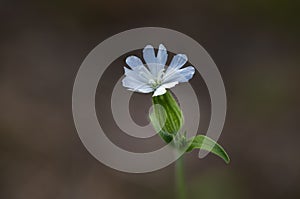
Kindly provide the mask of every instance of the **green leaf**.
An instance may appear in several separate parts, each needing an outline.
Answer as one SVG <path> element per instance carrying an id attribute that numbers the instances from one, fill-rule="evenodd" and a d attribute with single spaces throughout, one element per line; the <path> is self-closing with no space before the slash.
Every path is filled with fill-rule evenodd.
<path id="1" fill-rule="evenodd" d="M 190 152 L 191 151 L 194 149 L 199 149 L 203 150 L 208 151 L 218 156 L 224 160 L 227 164 L 230 162 L 230 159 L 228 155 L 222 146 L 221 146 L 216 142 L 210 138 L 204 135 L 198 135 L 194 137 L 192 137 L 189 141 L 189 143 L 190 145 L 186 151 L 186 152 Z"/>

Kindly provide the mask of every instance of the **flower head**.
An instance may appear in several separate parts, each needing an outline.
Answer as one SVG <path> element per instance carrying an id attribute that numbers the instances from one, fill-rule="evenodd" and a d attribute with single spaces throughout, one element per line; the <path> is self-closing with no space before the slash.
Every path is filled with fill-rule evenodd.
<path id="1" fill-rule="evenodd" d="M 143 93 L 147 93 L 154 92 L 152 96 L 157 96 L 162 95 L 166 93 L 166 89 L 172 88 L 179 83 L 188 81 L 194 76 L 195 70 L 193 66 L 182 68 L 187 62 L 187 56 L 183 54 L 178 54 L 174 56 L 169 66 L 166 68 L 166 64 L 168 56 L 167 51 L 164 45 L 160 44 L 157 55 L 155 53 L 153 46 L 147 45 L 143 50 L 143 57 L 146 64 L 143 63 L 141 59 L 136 56 L 130 56 L 126 58 L 126 62 L 130 69 L 124 67 L 125 73 L 125 77 L 122 81 L 123 86 L 129 90 L 138 92 Z"/>

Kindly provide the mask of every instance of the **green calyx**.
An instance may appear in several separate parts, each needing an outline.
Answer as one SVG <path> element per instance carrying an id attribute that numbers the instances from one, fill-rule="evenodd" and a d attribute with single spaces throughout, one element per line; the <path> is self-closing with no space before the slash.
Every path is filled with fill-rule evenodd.
<path id="1" fill-rule="evenodd" d="M 164 95 L 156 96 L 152 98 L 153 107 L 153 111 L 150 115 L 150 119 L 152 124 L 154 128 L 164 140 L 164 141 L 168 143 L 172 141 L 173 137 L 181 130 L 184 120 L 182 112 L 178 104 L 171 93 L 168 90 Z"/>
<path id="2" fill-rule="evenodd" d="M 184 120 L 182 112 L 178 104 L 171 93 L 168 90 L 164 95 L 156 96 L 152 98 L 153 110 L 150 114 L 150 119 L 153 126 L 156 132 L 158 132 L 162 139 L 167 143 L 169 143 L 174 140 L 173 146 L 180 150 L 184 150 L 185 152 L 189 152 L 195 149 L 199 149 L 207 151 L 212 153 L 218 156 L 223 159 L 226 163 L 230 163 L 230 159 L 223 147 L 216 142 L 212 139 L 204 135 L 196 135 L 195 137 L 189 138 L 186 137 L 186 132 L 182 132 L 182 128 Z"/>

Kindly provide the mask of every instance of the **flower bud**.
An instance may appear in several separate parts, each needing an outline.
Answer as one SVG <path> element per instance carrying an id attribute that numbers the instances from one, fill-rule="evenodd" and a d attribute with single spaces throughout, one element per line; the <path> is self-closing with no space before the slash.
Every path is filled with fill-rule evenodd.
<path id="1" fill-rule="evenodd" d="M 165 94 L 157 96 L 152 97 L 153 107 L 153 111 L 150 115 L 150 119 L 152 124 L 154 128 L 167 143 L 169 143 L 173 138 L 181 129 L 184 121 L 182 112 L 179 106 L 176 101 L 172 95 L 168 90 Z"/>

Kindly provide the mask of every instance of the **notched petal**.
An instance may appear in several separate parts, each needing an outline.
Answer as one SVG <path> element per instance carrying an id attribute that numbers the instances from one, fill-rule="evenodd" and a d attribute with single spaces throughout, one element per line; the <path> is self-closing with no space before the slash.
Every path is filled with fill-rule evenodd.
<path id="1" fill-rule="evenodd" d="M 143 57 L 147 65 L 148 64 L 152 64 L 156 63 L 156 59 L 154 50 L 153 46 L 149 45 L 147 45 L 143 50 Z"/>
<path id="2" fill-rule="evenodd" d="M 167 61 L 168 56 L 167 51 L 167 50 L 163 44 L 161 44 L 160 43 L 158 52 L 157 57 L 157 61 L 162 67 L 162 69 L 165 65 Z"/>
<path id="3" fill-rule="evenodd" d="M 187 61 L 188 60 L 186 55 L 184 54 L 178 54 L 174 56 L 171 62 L 169 68 L 168 66 L 168 70 L 172 69 L 177 70 L 175 69 L 179 69 L 184 66 L 184 65 Z"/>
<path id="4" fill-rule="evenodd" d="M 193 76 L 195 72 L 195 68 L 193 66 L 189 66 L 185 68 L 179 70 L 179 73 L 181 77 L 180 78 L 180 82 L 186 82 L 190 80 Z"/>
<path id="5" fill-rule="evenodd" d="M 143 66 L 143 61 L 142 63 L 141 59 L 136 56 L 130 56 L 126 58 L 126 62 L 130 68 L 134 70 L 135 69 L 140 67 Z"/>

